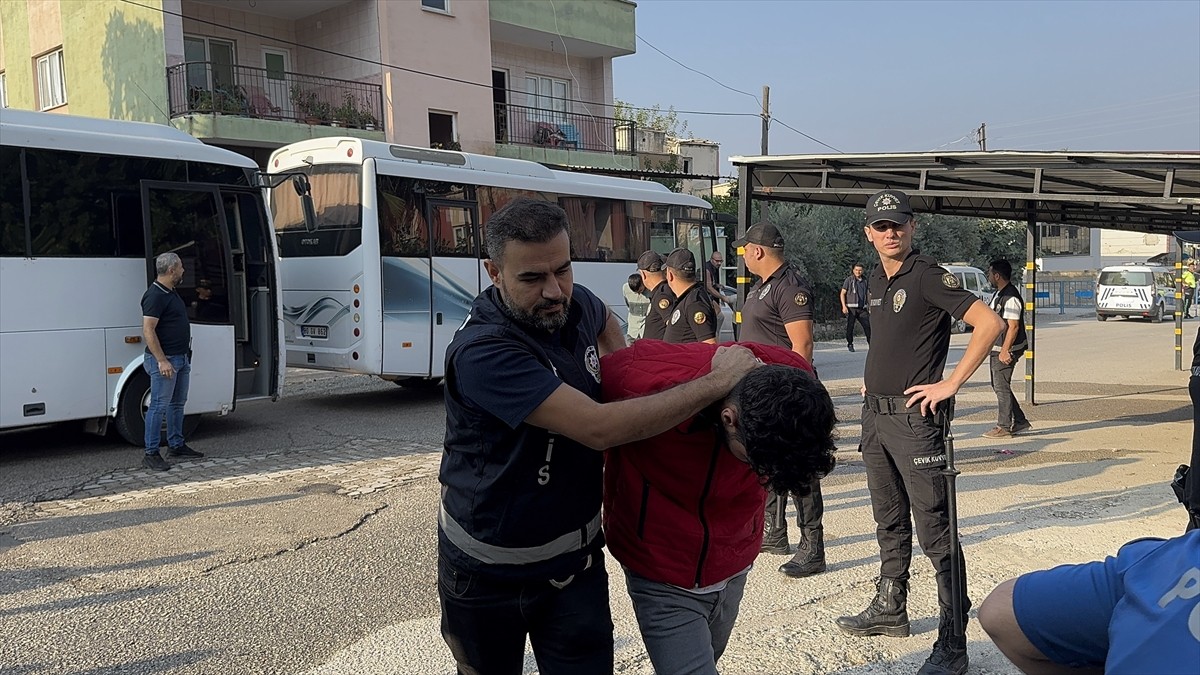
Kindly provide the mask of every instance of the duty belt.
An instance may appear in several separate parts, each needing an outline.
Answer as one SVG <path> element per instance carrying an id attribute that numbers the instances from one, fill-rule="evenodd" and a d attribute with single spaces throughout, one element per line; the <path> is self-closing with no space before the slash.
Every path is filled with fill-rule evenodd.
<path id="1" fill-rule="evenodd" d="M 865 400 L 868 409 L 878 414 L 888 415 L 899 414 L 920 413 L 920 409 L 917 405 L 910 408 L 906 406 L 907 396 L 881 396 L 867 393 Z"/>

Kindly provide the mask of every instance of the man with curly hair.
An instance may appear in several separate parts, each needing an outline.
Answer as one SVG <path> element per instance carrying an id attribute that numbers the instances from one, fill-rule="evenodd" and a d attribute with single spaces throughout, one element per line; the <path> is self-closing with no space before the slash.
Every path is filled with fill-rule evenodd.
<path id="1" fill-rule="evenodd" d="M 767 488 L 789 493 L 834 469 L 835 410 L 828 392 L 814 377 L 808 361 L 788 349 L 760 344 L 746 344 L 764 364 L 743 375 L 727 397 L 662 434 L 609 449 L 605 456 L 604 529 L 609 550 L 624 567 L 628 589 L 646 648 L 656 673 L 713 673 L 730 636 L 750 569 L 761 547 Z M 718 346 L 704 343 L 671 344 L 654 341 L 641 341 L 601 358 L 602 401 L 615 401 L 658 392 L 703 377 Z"/>

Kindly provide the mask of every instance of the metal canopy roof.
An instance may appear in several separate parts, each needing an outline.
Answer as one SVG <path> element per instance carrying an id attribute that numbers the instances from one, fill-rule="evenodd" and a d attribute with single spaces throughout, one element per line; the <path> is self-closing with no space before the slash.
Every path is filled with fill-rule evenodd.
<path id="1" fill-rule="evenodd" d="M 1077 225 L 1159 233 L 1200 228 L 1200 152 L 1155 153 L 982 151 L 887 154 L 847 154 L 733 157 L 730 161 L 741 168 L 741 189 L 746 195 L 748 178 L 753 198 L 792 201 L 863 208 L 869 195 L 887 187 L 905 191 L 916 212 Z"/>

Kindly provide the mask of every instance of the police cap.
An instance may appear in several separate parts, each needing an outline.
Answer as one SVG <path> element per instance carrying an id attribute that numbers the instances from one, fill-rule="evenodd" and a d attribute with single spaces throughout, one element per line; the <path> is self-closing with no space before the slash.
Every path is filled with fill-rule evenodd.
<path id="1" fill-rule="evenodd" d="M 637 269 L 651 272 L 661 272 L 663 268 L 663 259 L 660 254 L 652 250 L 647 250 L 640 255 L 637 260 Z"/>
<path id="2" fill-rule="evenodd" d="M 885 190 L 872 195 L 868 200 L 866 206 L 866 225 L 870 226 L 877 222 L 887 221 L 899 224 L 907 223 L 914 215 L 907 194 L 898 190 Z"/>
<path id="3" fill-rule="evenodd" d="M 666 257 L 666 266 L 670 268 L 682 271 L 695 273 L 696 265 L 694 257 L 691 251 L 685 248 L 676 248 Z"/>
<path id="4" fill-rule="evenodd" d="M 752 243 L 769 248 L 784 248 L 784 239 L 776 226 L 768 222 L 760 222 L 750 227 L 746 232 L 744 237 L 736 241 L 734 245 L 742 248 L 747 243 Z"/>

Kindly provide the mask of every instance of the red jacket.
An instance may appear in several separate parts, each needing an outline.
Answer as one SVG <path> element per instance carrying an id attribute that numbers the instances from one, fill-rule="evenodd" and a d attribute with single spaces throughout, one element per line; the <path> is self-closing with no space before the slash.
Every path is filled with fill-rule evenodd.
<path id="1" fill-rule="evenodd" d="M 655 437 L 607 450 L 605 459 L 603 524 L 608 547 L 616 559 L 640 577 L 685 588 L 706 587 L 731 577 L 752 564 L 761 545 L 766 494 L 756 473 L 729 451 L 718 421 L 702 413 Z M 643 340 L 601 359 L 603 401 L 613 401 L 658 392 L 707 374 L 717 346 L 705 343 L 669 344 L 653 340 Z M 803 357 L 779 347 L 745 343 L 763 362 L 790 365 L 813 371 Z"/>

